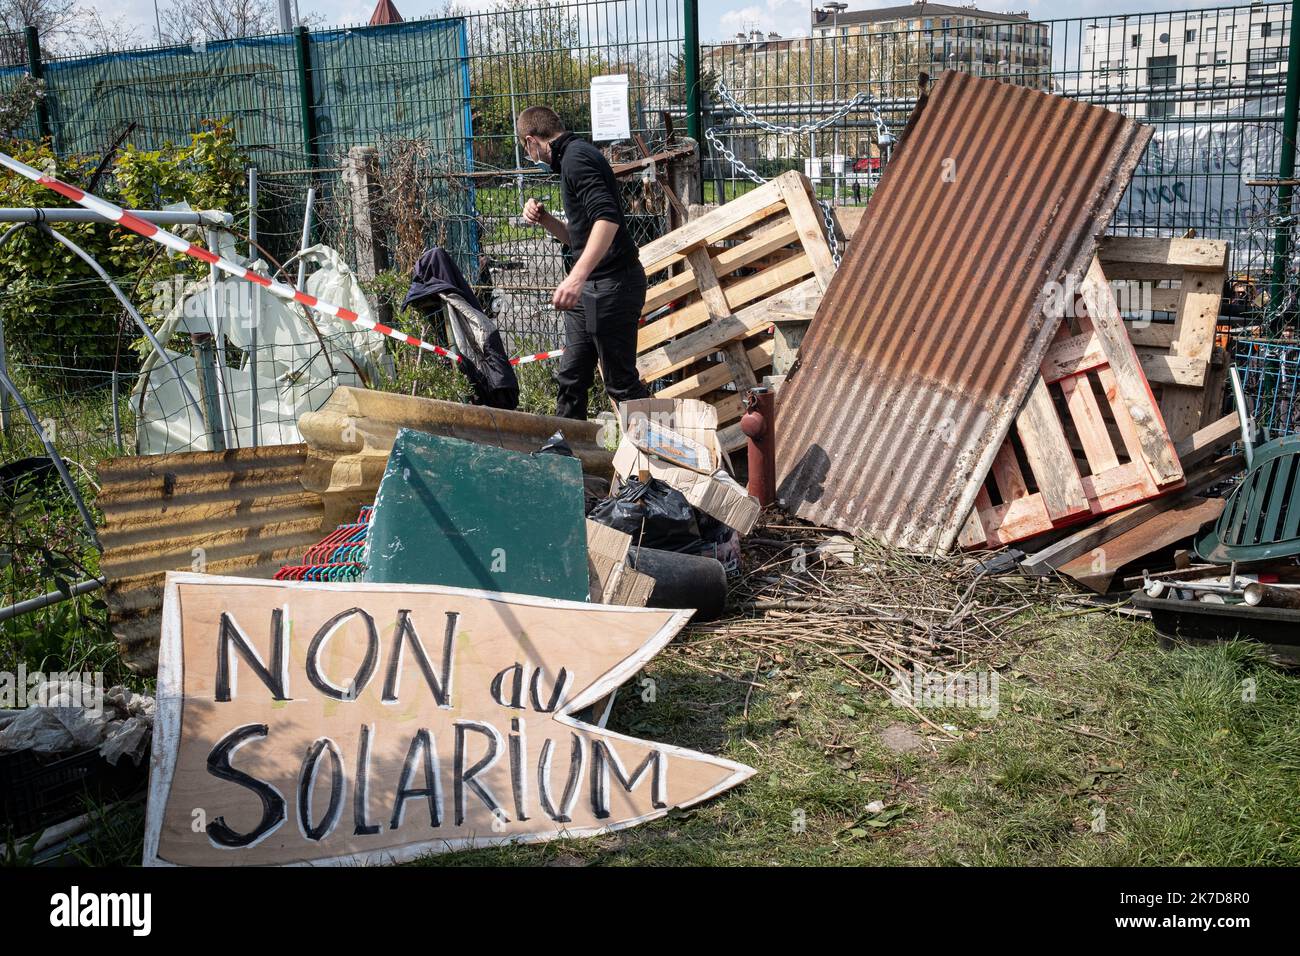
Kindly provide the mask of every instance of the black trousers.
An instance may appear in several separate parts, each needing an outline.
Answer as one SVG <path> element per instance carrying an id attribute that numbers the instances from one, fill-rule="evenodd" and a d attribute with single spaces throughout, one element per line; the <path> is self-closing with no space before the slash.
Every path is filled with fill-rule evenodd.
<path id="1" fill-rule="evenodd" d="M 575 309 L 564 313 L 566 330 L 565 351 L 556 375 L 558 385 L 557 416 L 585 421 L 588 416 L 588 396 L 598 360 L 608 396 L 616 402 L 649 396 L 649 391 L 641 381 L 636 368 L 636 350 L 639 317 L 645 302 L 647 284 L 644 273 L 638 267 L 615 277 L 587 280 Z"/>

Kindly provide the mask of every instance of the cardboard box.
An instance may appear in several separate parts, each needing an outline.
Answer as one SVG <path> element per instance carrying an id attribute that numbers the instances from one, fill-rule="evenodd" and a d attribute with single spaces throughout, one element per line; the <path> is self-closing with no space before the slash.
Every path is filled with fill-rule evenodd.
<path id="1" fill-rule="evenodd" d="M 753 529 L 761 511 L 760 503 L 717 464 L 724 459 L 717 437 L 717 410 L 706 402 L 690 399 L 651 399 L 628 400 L 619 405 L 619 420 L 622 434 L 612 465 L 618 480 L 624 481 L 644 470 L 681 492 L 691 505 L 745 535 Z M 704 474 L 648 454 L 632 440 L 633 423 L 638 416 L 647 417 L 660 428 L 668 430 L 700 444 L 712 454 L 713 473 Z"/>
<path id="2" fill-rule="evenodd" d="M 590 602 L 642 607 L 647 605 L 654 586 L 654 579 L 627 566 L 626 559 L 632 540 L 630 535 L 588 519 L 586 523 L 590 585 Z"/>

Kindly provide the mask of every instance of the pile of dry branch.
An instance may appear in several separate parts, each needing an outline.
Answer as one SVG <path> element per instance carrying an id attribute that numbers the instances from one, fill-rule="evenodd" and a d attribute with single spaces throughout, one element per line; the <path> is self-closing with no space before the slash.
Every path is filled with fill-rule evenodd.
<path id="1" fill-rule="evenodd" d="M 980 562 L 989 555 L 916 556 L 865 539 L 851 542 L 827 530 L 810 525 L 768 523 L 746 539 L 745 568 L 728 598 L 734 614 L 715 622 L 691 627 L 685 638 L 697 650 L 719 641 L 768 654 L 808 652 L 834 658 L 867 685 L 889 693 L 914 670 L 954 674 L 975 666 L 999 668 L 1009 662 L 1019 648 L 1043 635 L 1051 621 L 1097 610 L 1079 606 L 1066 587 L 1054 581 L 985 571 Z"/>

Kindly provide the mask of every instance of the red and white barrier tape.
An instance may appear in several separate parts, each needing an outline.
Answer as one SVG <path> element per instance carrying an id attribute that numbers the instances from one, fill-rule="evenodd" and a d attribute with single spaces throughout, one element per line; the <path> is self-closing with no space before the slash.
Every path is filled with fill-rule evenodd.
<path id="1" fill-rule="evenodd" d="M 239 265 L 211 251 L 195 245 L 158 226 L 154 225 L 107 201 L 42 173 L 0 151 L 0 164 L 9 169 L 148 239 L 175 251 L 211 265 L 222 271 L 261 286 L 276 297 L 295 302 L 411 346 L 417 347 L 456 362 L 461 362 L 461 356 L 455 352 L 382 324 L 362 317 L 350 310 L 319 299 Z M 563 355 L 563 348 L 514 358 L 509 361 L 514 365 L 548 360 Z"/>
<path id="2" fill-rule="evenodd" d="M 276 297 L 300 304 L 402 342 L 458 362 L 461 356 L 451 351 L 371 320 L 363 318 L 351 310 L 328 303 L 246 268 L 187 241 L 160 227 L 150 223 L 115 205 L 49 176 L 1 152 L 0 165 L 46 187 L 124 227 L 172 250 L 209 264 L 222 271 L 261 286 Z"/>
<path id="3" fill-rule="evenodd" d="M 510 364 L 515 365 L 519 365 L 543 361 L 562 356 L 565 350 L 561 348 L 532 354 L 517 357 L 510 359 Z"/>

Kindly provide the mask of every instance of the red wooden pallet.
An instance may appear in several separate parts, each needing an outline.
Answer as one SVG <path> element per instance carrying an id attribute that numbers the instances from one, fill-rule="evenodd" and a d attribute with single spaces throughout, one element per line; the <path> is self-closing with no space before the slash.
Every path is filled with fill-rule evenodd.
<path id="1" fill-rule="evenodd" d="M 1095 260 L 1080 290 L 1079 318 L 1064 319 L 1010 436 L 1002 445 L 959 539 L 963 547 L 998 547 L 1162 495 L 1183 485 L 1183 472 L 1156 402 L 1099 263 Z"/>

